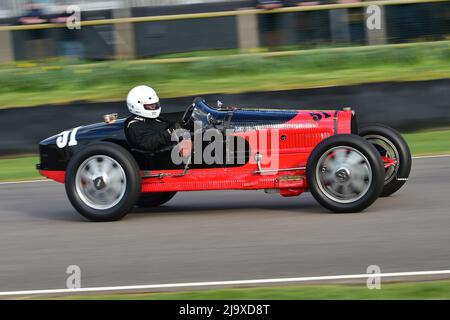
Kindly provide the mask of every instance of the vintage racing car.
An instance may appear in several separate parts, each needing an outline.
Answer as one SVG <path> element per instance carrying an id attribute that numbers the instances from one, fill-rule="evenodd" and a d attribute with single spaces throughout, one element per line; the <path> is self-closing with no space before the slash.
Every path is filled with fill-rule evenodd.
<path id="1" fill-rule="evenodd" d="M 251 109 L 208 105 L 204 99 L 196 98 L 181 117 L 182 127 L 188 131 L 194 142 L 193 153 L 181 162 L 174 163 L 173 158 L 176 143 L 155 152 L 140 150 L 131 145 L 127 136 L 127 119 L 119 119 L 113 115 L 106 115 L 104 122 L 78 127 L 40 141 L 40 162 L 37 167 L 41 175 L 65 184 L 66 191 L 71 204 L 85 217 L 94 221 L 110 221 L 120 219 L 135 206 L 154 207 L 167 203 L 178 191 L 228 190 L 251 190 L 262 189 L 269 193 L 276 192 L 283 196 L 296 196 L 308 190 L 322 206 L 336 213 L 359 212 L 371 205 L 380 196 L 388 196 L 400 189 L 408 179 L 411 167 L 411 156 L 408 146 L 398 132 L 384 125 L 374 124 L 358 128 L 355 113 L 350 108 L 328 111 L 269 109 Z M 202 153 L 209 153 L 217 161 L 203 160 Z M 222 151 L 217 149 L 218 144 L 224 146 Z M 213 134 L 204 134 L 213 129 Z"/>

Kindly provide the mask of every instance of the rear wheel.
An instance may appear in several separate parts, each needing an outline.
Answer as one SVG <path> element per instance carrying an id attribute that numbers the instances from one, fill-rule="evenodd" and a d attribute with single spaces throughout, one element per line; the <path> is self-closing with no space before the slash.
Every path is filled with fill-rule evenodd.
<path id="1" fill-rule="evenodd" d="M 362 211 L 373 203 L 379 195 L 383 187 L 384 175 L 383 164 L 375 148 L 361 137 L 350 134 L 334 135 L 326 139 L 319 143 L 310 155 L 306 169 L 307 179 L 310 191 L 314 197 L 321 205 L 330 210 L 337 213 L 356 212 Z"/>
<path id="2" fill-rule="evenodd" d="M 160 192 L 156 193 L 143 193 L 139 199 L 136 205 L 139 207 L 147 208 L 160 206 L 161 205 L 167 202 L 173 198 L 175 196 L 176 192 Z"/>
<path id="3" fill-rule="evenodd" d="M 67 167 L 65 184 L 67 196 L 74 207 L 82 215 L 88 219 L 94 221 L 111 221 L 120 219 L 130 211 L 135 204 L 140 194 L 141 188 L 141 180 L 139 168 L 136 162 L 130 153 L 122 147 L 112 143 L 106 142 L 100 142 L 88 146 L 72 158 Z"/>
<path id="4" fill-rule="evenodd" d="M 394 129 L 382 124 L 373 124 L 362 127 L 359 131 L 359 135 L 364 138 L 374 146 L 385 161 L 385 177 L 384 186 L 380 196 L 385 197 L 394 193 L 400 189 L 407 181 L 410 173 L 412 160 L 409 148 L 406 142 L 400 134 Z"/>

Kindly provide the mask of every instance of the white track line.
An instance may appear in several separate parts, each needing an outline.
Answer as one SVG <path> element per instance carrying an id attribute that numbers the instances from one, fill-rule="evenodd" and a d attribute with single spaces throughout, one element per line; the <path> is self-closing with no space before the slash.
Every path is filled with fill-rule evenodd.
<path id="1" fill-rule="evenodd" d="M 0 182 L 0 185 L 17 184 L 35 183 L 42 182 L 53 182 L 53 180 L 45 179 L 42 179 L 38 180 L 33 180 L 23 181 L 5 182 Z M 412 159 L 422 159 L 435 158 L 450 157 L 450 154 L 446 155 L 440 155 L 422 156 L 412 157 Z"/>
<path id="2" fill-rule="evenodd" d="M 391 273 L 372 273 L 348 275 L 318 276 L 306 277 L 284 278 L 261 279 L 247 280 L 220 281 L 183 283 L 161 284 L 145 285 L 123 286 L 99 287 L 93 287 L 74 289 L 54 289 L 40 290 L 12 291 L 0 292 L 0 296 L 18 296 L 31 295 L 54 294 L 76 294 L 84 292 L 100 292 L 113 291 L 117 292 L 121 291 L 138 290 L 164 289 L 169 288 L 203 287 L 220 286 L 247 285 L 262 284 L 287 283 L 315 281 L 336 280 L 358 279 L 362 279 L 370 277 L 404 277 L 417 276 L 440 275 L 450 274 L 450 270 L 438 270 L 434 271 L 397 272 Z"/>
<path id="3" fill-rule="evenodd" d="M 19 184 L 33 183 L 44 182 L 51 182 L 54 180 L 44 179 L 40 179 L 38 180 L 19 181 L 5 182 L 0 182 L 0 185 Z"/>
<path id="4" fill-rule="evenodd" d="M 445 154 L 443 155 L 433 155 L 425 156 L 421 156 L 411 157 L 414 159 L 420 159 L 437 158 L 446 157 L 450 157 L 450 154 Z"/>

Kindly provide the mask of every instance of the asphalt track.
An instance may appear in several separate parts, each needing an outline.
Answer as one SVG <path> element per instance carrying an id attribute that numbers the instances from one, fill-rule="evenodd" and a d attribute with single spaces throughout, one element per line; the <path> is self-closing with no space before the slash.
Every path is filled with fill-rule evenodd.
<path id="1" fill-rule="evenodd" d="M 377 264 L 383 272 L 403 272 L 421 270 L 450 270 L 450 157 L 414 159 L 410 182 L 393 197 L 380 199 L 362 214 L 330 214 L 319 206 L 308 193 L 291 199 L 265 194 L 261 191 L 249 192 L 232 191 L 218 192 L 181 193 L 163 207 L 150 210 L 136 210 L 121 221 L 109 223 L 91 223 L 86 221 L 72 208 L 65 195 L 63 185 L 51 182 L 42 182 L 0 185 L 0 291 L 51 289 L 66 288 L 66 268 L 70 265 L 81 266 L 81 287 L 119 286 L 149 284 L 311 276 L 365 273 L 367 266 Z"/>

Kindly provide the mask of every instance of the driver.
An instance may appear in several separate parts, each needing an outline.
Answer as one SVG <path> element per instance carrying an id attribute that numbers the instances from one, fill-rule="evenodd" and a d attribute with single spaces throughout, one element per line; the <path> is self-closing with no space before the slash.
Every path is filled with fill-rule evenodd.
<path id="1" fill-rule="evenodd" d="M 127 125 L 127 130 L 131 145 L 142 150 L 153 152 L 172 144 L 172 135 L 176 129 L 181 128 L 178 122 L 172 122 L 160 117 L 161 110 L 161 106 L 159 102 L 159 98 L 154 90 L 150 87 L 141 85 L 134 88 L 128 93 L 127 100 L 127 106 L 129 110 L 133 115 Z M 188 156 L 191 152 L 192 146 L 190 140 L 182 140 L 178 145 L 182 157 Z"/>

